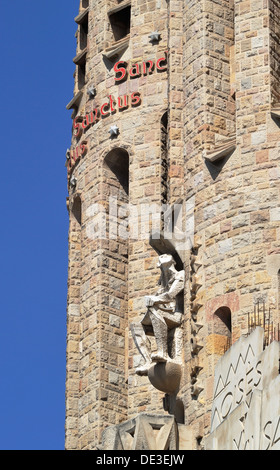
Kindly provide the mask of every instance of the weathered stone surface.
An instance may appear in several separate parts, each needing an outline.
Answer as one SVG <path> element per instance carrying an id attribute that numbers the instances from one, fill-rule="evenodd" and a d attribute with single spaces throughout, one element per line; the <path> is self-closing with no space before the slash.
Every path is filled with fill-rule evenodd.
<path id="1" fill-rule="evenodd" d="M 206 450 L 280 450 L 280 402 L 279 395 L 280 377 L 279 373 L 280 343 L 275 341 L 263 350 L 263 339 L 264 333 L 261 328 L 257 328 L 248 338 L 240 338 L 219 362 L 215 372 L 215 379 L 212 415 L 211 432 L 206 441 Z"/>
<path id="2" fill-rule="evenodd" d="M 76 20 L 77 25 L 73 100 L 69 97 L 73 123 L 73 134 L 66 156 L 68 169 L 69 255 L 67 315 L 66 449 L 94 449 L 99 445 L 104 428 L 129 420 L 143 412 L 159 415 L 164 412 L 163 405 L 164 392 L 155 388 L 148 378 L 134 374 L 141 360 L 131 334 L 131 324 L 140 322 L 146 310 L 144 297 L 154 295 L 158 288 L 157 253 L 150 241 L 151 233 L 163 231 L 164 219 L 151 208 L 169 206 L 172 221 L 175 217 L 175 205 L 184 201 L 183 229 L 173 231 L 167 241 L 180 256 L 185 277 L 183 320 L 179 328 L 177 355 L 181 368 L 179 425 L 192 428 L 192 449 L 203 449 L 206 436 L 211 432 L 211 414 L 214 390 L 219 391 L 213 400 L 216 408 L 213 430 L 222 439 L 221 425 L 236 429 L 236 446 L 256 447 L 258 429 L 250 418 L 240 439 L 238 423 L 232 424 L 232 415 L 241 416 L 245 390 L 256 404 L 246 411 L 253 416 L 260 400 L 269 421 L 261 423 L 262 448 L 278 448 L 278 424 L 271 415 L 270 401 L 274 402 L 270 381 L 278 389 L 276 345 L 257 352 L 254 341 L 248 351 L 250 362 L 246 369 L 243 355 L 238 365 L 230 351 L 225 356 L 230 380 L 228 385 L 221 371 L 220 383 L 214 382 L 215 367 L 227 349 L 248 334 L 248 320 L 253 321 L 255 305 L 265 303 L 267 318 L 278 334 L 279 316 L 280 223 L 279 206 L 280 110 L 279 49 L 280 11 L 279 1 L 234 0 L 201 1 L 81 0 Z M 128 8 L 119 19 L 127 21 L 130 6 L 130 25 L 118 35 L 112 14 Z M 114 67 L 118 63 L 126 68 L 126 77 L 117 82 Z M 159 41 L 150 41 L 150 34 L 156 31 L 160 33 Z M 150 336 L 151 352 L 155 352 L 154 337 Z M 276 334 L 267 341 L 268 329 L 266 325 L 265 340 L 270 344 Z M 272 367 L 272 372 L 264 366 L 268 360 Z M 149 213 L 140 213 L 144 206 L 150 209 Z"/>
<path id="3" fill-rule="evenodd" d="M 102 445 L 98 448 L 101 450 L 168 450 L 191 450 L 192 442 L 192 436 L 191 429 L 185 426 L 178 426 L 172 416 L 168 416 L 154 415 L 142 413 L 135 418 L 118 425 L 107 428 L 103 433 L 102 440 Z"/>

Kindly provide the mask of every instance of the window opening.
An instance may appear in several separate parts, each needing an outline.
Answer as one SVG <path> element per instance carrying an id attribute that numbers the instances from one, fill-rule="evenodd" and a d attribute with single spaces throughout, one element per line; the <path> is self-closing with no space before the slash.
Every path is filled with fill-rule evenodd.
<path id="1" fill-rule="evenodd" d="M 81 90 L 85 84 L 86 67 L 86 63 L 84 62 L 79 65 L 78 66 L 78 89 Z"/>
<path id="2" fill-rule="evenodd" d="M 214 314 L 214 332 L 215 334 L 223 336 L 225 340 L 225 344 L 224 349 L 225 352 L 230 348 L 232 340 L 232 335 L 231 314 L 231 310 L 227 307 L 223 306 L 216 310 Z"/>
<path id="3" fill-rule="evenodd" d="M 115 176 L 127 195 L 129 191 L 129 156 L 126 150 L 120 148 L 116 148 L 109 152 L 105 158 L 105 162 L 111 171 Z"/>
<path id="4" fill-rule="evenodd" d="M 109 15 L 109 19 L 111 26 L 115 42 L 116 41 L 118 41 L 124 38 L 128 35 L 130 34 L 130 26 L 131 10 L 131 6 L 126 6 L 128 7 L 122 8 L 123 9 L 117 11 L 110 14 Z"/>
<path id="5" fill-rule="evenodd" d="M 80 49 L 82 50 L 86 48 L 87 47 L 88 33 L 88 16 L 87 14 L 84 20 L 80 25 Z"/>
<path id="6" fill-rule="evenodd" d="M 81 201 L 80 197 L 76 197 L 72 207 L 72 213 L 74 216 L 79 225 L 81 225 Z"/>
<path id="7" fill-rule="evenodd" d="M 79 26 L 78 35 L 78 48 L 79 52 L 73 60 L 77 67 L 77 85 L 79 92 L 85 84 L 86 80 L 86 60 L 87 54 L 88 32 L 88 10 L 84 10 L 74 19 Z"/>

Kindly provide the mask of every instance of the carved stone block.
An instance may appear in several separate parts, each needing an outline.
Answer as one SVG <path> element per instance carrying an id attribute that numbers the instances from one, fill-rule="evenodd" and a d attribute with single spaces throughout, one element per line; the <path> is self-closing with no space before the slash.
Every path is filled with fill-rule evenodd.
<path id="1" fill-rule="evenodd" d="M 258 328 L 248 337 L 243 337 L 239 339 L 218 363 L 215 374 L 215 383 L 212 416 L 211 433 L 206 440 L 206 450 L 280 450 L 280 377 L 279 373 L 280 343 L 275 341 L 263 350 L 263 344 L 264 332 L 262 328 Z"/>
<path id="2" fill-rule="evenodd" d="M 173 416 L 155 415 L 143 413 L 130 420 L 118 425 L 109 427 L 103 432 L 102 439 L 102 445 L 99 450 L 179 450 L 179 445 L 181 445 L 180 449 L 191 449 L 192 438 L 190 429 L 186 426 L 178 426 Z M 179 428 L 181 436 L 179 436 Z"/>

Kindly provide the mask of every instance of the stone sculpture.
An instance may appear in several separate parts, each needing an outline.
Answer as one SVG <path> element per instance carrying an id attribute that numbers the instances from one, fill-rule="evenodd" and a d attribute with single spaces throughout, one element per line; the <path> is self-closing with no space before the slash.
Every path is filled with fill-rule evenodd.
<path id="1" fill-rule="evenodd" d="M 146 302 L 147 310 L 141 322 L 131 326 L 132 334 L 136 345 L 145 362 L 144 364 L 136 369 L 136 373 L 140 375 L 148 375 L 148 372 L 153 362 L 160 363 L 164 363 L 170 360 L 168 352 L 168 337 L 169 331 L 180 326 L 182 319 L 182 308 L 179 295 L 184 289 L 185 274 L 184 270 L 177 271 L 175 267 L 175 262 L 173 256 L 169 254 L 161 254 L 159 258 L 157 266 L 161 269 L 160 287 L 156 294 L 151 296 L 146 296 Z M 152 354 L 150 344 L 149 335 L 155 337 L 157 351 Z"/>

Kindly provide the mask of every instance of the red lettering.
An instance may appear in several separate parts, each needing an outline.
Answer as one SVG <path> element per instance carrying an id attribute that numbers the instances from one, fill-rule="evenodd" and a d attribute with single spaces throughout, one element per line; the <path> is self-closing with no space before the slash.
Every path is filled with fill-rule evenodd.
<path id="1" fill-rule="evenodd" d="M 143 74 L 145 75 L 151 73 L 153 70 L 154 65 L 153 61 L 149 60 L 146 60 L 148 61 L 143 62 Z M 149 64 L 148 71 L 147 68 L 147 64 Z"/>
<path id="2" fill-rule="evenodd" d="M 124 97 L 118 97 L 118 104 L 119 110 L 120 110 L 124 109 L 128 107 L 128 104 L 127 95 L 122 96 Z M 123 98 L 123 102 L 122 100 Z"/>
<path id="3" fill-rule="evenodd" d="M 140 67 L 138 63 L 136 64 L 134 64 L 129 71 L 129 74 L 131 78 L 135 78 L 140 76 L 141 72 L 140 71 Z"/>
<path id="4" fill-rule="evenodd" d="M 69 173 L 70 171 L 70 170 L 75 164 L 77 162 L 81 159 L 80 158 L 86 154 L 88 149 L 87 146 L 87 141 L 83 141 L 80 145 L 71 150 L 70 151 L 70 157 L 68 161 L 67 170 Z"/>
<path id="5" fill-rule="evenodd" d="M 82 125 L 83 129 L 87 129 L 90 125 L 91 123 L 89 119 L 89 116 L 88 113 L 82 123 Z"/>
<path id="6" fill-rule="evenodd" d="M 80 146 L 80 150 L 81 156 L 85 155 L 87 152 L 87 142 L 85 141 L 83 142 L 82 142 Z"/>
<path id="7" fill-rule="evenodd" d="M 118 61 L 114 66 L 114 70 L 116 74 L 115 79 L 115 81 L 119 81 L 123 80 L 126 76 L 127 72 L 126 71 L 126 63 L 123 61 Z M 119 67 L 120 64 L 122 64 L 125 66 L 123 67 Z M 117 74 L 120 74 L 120 76 L 117 76 Z"/>
<path id="8" fill-rule="evenodd" d="M 76 117 L 73 122 L 73 127 L 74 131 L 73 131 L 75 136 L 78 137 L 80 136 L 82 132 L 82 128 L 80 127 L 80 123 L 78 122 L 78 118 L 80 121 L 80 117 Z"/>
<path id="9" fill-rule="evenodd" d="M 157 60 L 156 65 L 157 70 L 158 70 L 162 71 L 167 69 L 167 65 L 166 61 L 167 61 L 166 57 L 162 57 Z M 161 66 L 161 62 L 165 62 L 165 65 Z"/>
<path id="10" fill-rule="evenodd" d="M 98 119 L 99 110 L 96 107 L 91 113 L 91 123 L 94 124 Z"/>
<path id="11" fill-rule="evenodd" d="M 101 107 L 100 111 L 102 116 L 107 116 L 109 114 L 109 109 L 108 110 L 108 111 L 104 111 L 105 108 L 109 108 L 111 106 L 110 105 L 109 103 L 104 103 Z"/>
<path id="12" fill-rule="evenodd" d="M 114 107 L 115 101 L 113 99 L 111 95 L 109 95 L 110 103 L 110 108 L 111 112 L 115 112 L 116 110 Z"/>
<path id="13" fill-rule="evenodd" d="M 133 106 L 137 106 L 141 101 L 141 97 L 139 92 L 134 92 L 133 94 L 132 92 L 131 99 L 131 105 Z"/>

